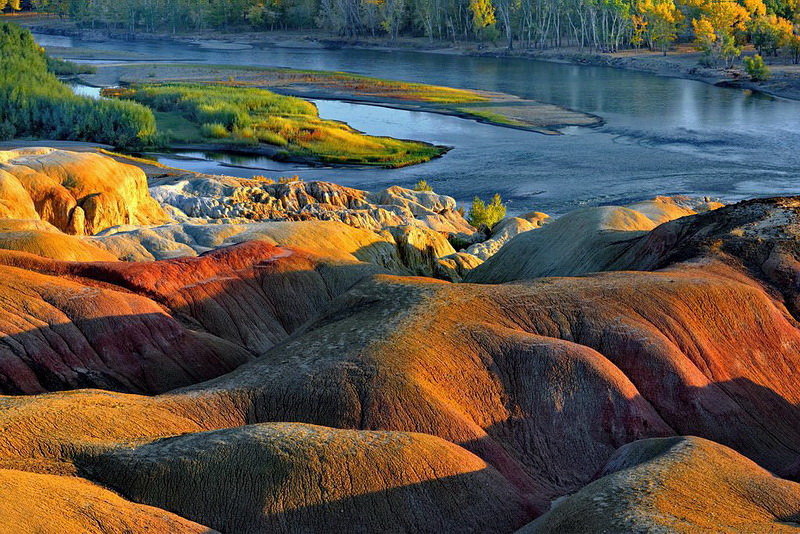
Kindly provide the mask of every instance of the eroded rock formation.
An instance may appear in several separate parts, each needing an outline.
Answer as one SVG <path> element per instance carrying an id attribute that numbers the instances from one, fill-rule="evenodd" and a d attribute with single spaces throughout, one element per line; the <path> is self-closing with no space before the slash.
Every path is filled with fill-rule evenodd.
<path id="1" fill-rule="evenodd" d="M 86 475 L 114 488 L 132 500 L 172 511 L 224 532 L 250 533 L 336 531 L 465 532 L 512 531 L 526 523 L 530 517 L 517 490 L 490 465 L 456 445 L 426 434 L 343 430 L 293 423 L 269 423 L 194 434 L 158 441 L 132 449 L 116 449 L 88 461 Z M 200 493 L 190 488 L 204 488 Z"/>
<path id="2" fill-rule="evenodd" d="M 800 484 L 780 479 L 734 451 L 713 442 L 693 437 L 682 437 L 639 441 L 623 447 L 615 454 L 600 474 L 601 478 L 556 505 L 553 510 L 521 530 L 520 534 L 577 532 L 629 532 L 634 531 L 691 533 L 703 532 L 797 532 L 800 527 Z"/>
<path id="3" fill-rule="evenodd" d="M 393 226 L 414 225 L 425 227 L 444 234 L 459 234 L 466 237 L 476 232 L 456 211 L 456 203 L 453 198 L 426 191 L 413 191 L 395 186 L 375 193 L 349 188 L 326 182 L 291 181 L 286 183 L 275 183 L 271 180 L 239 178 L 198 174 L 181 175 L 171 175 L 152 181 L 151 193 L 156 200 L 173 208 L 173 213 L 179 220 L 185 218 L 244 221 L 283 220 L 328 220 L 339 221 L 354 227 L 377 231 Z"/>
<path id="4" fill-rule="evenodd" d="M 214 531 L 204 526 L 187 520 L 161 509 L 127 501 L 115 493 L 83 479 L 72 476 L 61 476 L 0 469 L 0 532 L 35 533 L 47 532 L 99 534 L 125 534 L 133 532 L 166 532 L 178 534 L 210 534 Z"/>
<path id="5" fill-rule="evenodd" d="M 132 165 L 123 164 L 104 156 L 87 152 L 79 153 L 46 148 L 29 148 L 10 151 L 0 151 L 0 216 L 18 219 L 42 219 L 68 234 L 91 235 L 110 227 L 122 224 L 134 224 L 145 225 L 166 222 L 169 218 L 159 205 L 149 196 L 147 180 L 143 171 Z"/>
<path id="6" fill-rule="evenodd" d="M 800 515 L 799 485 L 784 479 L 800 480 L 800 331 L 797 320 L 800 201 L 791 198 L 752 201 L 694 215 L 704 207 L 663 199 L 623 208 L 591 208 L 542 225 L 540 215 L 505 222 L 494 234 L 509 241 L 486 261 L 451 247 L 439 225 L 448 202 L 401 189 L 367 196 L 318 185 L 267 184 L 244 192 L 245 204 L 263 194 L 282 201 L 261 202 L 262 209 L 340 213 L 369 205 L 395 206 L 416 219 L 373 229 L 343 219 L 220 224 L 190 220 L 154 227 L 118 227 L 91 238 L 63 235 L 43 221 L 0 221 L 0 293 L 6 314 L 0 316 L 0 385 L 8 396 L 0 397 L 0 487 L 9 489 L 0 500 L 0 514 L 33 514 L 21 531 L 54 528 L 52 510 L 64 510 L 63 532 L 79 532 L 107 522 L 109 529 L 241 532 L 315 530 L 323 525 L 345 531 L 512 531 L 524 525 L 532 532 L 630 530 L 631 521 L 648 530 L 777 530 L 795 527 Z M 414 275 L 430 273 L 484 283 L 456 284 Z M 18 395 L 89 386 L 156 396 L 86 389 L 39 395 Z M 13 202 L 0 205 L 11 217 Z"/>

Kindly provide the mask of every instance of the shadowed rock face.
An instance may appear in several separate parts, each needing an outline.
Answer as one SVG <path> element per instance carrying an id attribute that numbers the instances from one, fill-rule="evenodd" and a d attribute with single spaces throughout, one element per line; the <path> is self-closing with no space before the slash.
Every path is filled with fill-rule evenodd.
<path id="1" fill-rule="evenodd" d="M 657 226 L 653 221 L 640 212 L 620 207 L 597 207 L 572 212 L 538 229 L 520 234 L 512 239 L 492 257 L 467 275 L 466 281 L 480 283 L 497 283 L 548 276 L 573 276 L 598 271 L 609 270 L 622 255 L 641 237 Z"/>
<path id="2" fill-rule="evenodd" d="M 22 533 L 48 532 L 100 534 L 124 534 L 134 532 L 166 532 L 184 534 L 209 534 L 215 531 L 199 524 L 191 522 L 164 510 L 127 501 L 114 493 L 80 478 L 29 473 L 19 471 L 0 469 L 0 531 Z"/>
<path id="3" fill-rule="evenodd" d="M 156 224 L 165 222 L 170 219 L 148 192 L 146 175 L 140 169 L 97 154 L 71 152 L 45 148 L 31 148 L 0 152 L 0 216 L 19 219 L 41 218 L 67 234 L 91 235 L 110 227 L 122 224 Z"/>
<path id="4" fill-rule="evenodd" d="M 800 484 L 780 479 L 731 449 L 701 438 L 688 437 L 646 440 L 624 446 L 613 456 L 596 481 L 556 505 L 553 510 L 518 532 L 526 534 L 540 533 L 649 532 L 797 532 L 800 528 Z"/>
<path id="5" fill-rule="evenodd" d="M 7 394 L 28 394 L 83 387 L 101 387 L 106 389 L 139 392 L 161 392 L 210 378 L 231 370 L 251 358 L 247 351 L 223 340 L 186 329 L 154 302 L 146 298 L 88 282 L 83 283 L 12 267 L 0 266 L 0 294 L 3 300 L 3 312 L 0 317 L 0 390 Z"/>
<path id="6" fill-rule="evenodd" d="M 656 269 L 676 262 L 712 258 L 718 258 L 741 267 L 751 276 L 769 285 L 782 295 L 788 308 L 797 317 L 800 310 L 800 263 L 800 200 L 793 198 L 760 199 L 743 202 L 708 213 L 671 222 L 661 226 L 636 243 L 620 262 L 621 268 Z"/>
<path id="7" fill-rule="evenodd" d="M 459 532 L 511 531 L 529 521 L 523 501 L 513 486 L 485 462 L 456 445 L 428 435 L 393 432 L 359 432 L 299 424 L 271 423 L 190 435 L 163 440 L 132 449 L 116 449 L 88 462 L 87 474 L 136 501 L 171 510 L 227 533 L 344 531 Z M 203 488 L 198 493 L 186 488 Z"/>
<path id="8" fill-rule="evenodd" d="M 275 247 L 263 242 L 251 242 L 209 253 L 205 256 L 148 263 L 71 263 L 50 261 L 18 253 L 5 253 L 0 262 L 15 266 L 0 266 L 0 293 L 10 300 L 0 321 L 0 389 L 6 393 L 34 393 L 89 386 L 128 392 L 158 393 L 215 377 L 268 350 L 313 316 L 333 298 L 365 276 L 381 271 L 377 266 L 352 262 L 328 262 L 303 252 Z M 64 275 L 78 277 L 71 282 Z"/>
<path id="9" fill-rule="evenodd" d="M 626 207 L 609 206 L 583 209 L 572 212 L 546 225 L 540 230 L 523 232 L 515 237 L 485 264 L 477 268 L 466 277 L 466 281 L 478 283 L 502 283 L 510 281 L 531 279 L 546 276 L 573 276 L 600 271 L 632 269 L 637 270 L 648 269 L 634 262 L 629 255 L 657 225 L 671 221 L 674 227 L 696 219 L 690 216 L 696 213 L 703 213 L 714 219 L 710 212 L 720 208 L 721 204 L 709 202 L 698 202 L 680 197 L 658 197 L 654 200 L 639 202 Z M 492 245 L 491 240 L 485 244 L 473 245 L 472 249 L 486 249 Z"/>
<path id="10" fill-rule="evenodd" d="M 543 512 L 552 498 L 581 488 L 619 447 L 636 439 L 674 434 L 699 434 L 726 443 L 777 472 L 791 476 L 798 443 L 797 389 L 790 369 L 797 363 L 798 333 L 790 316 L 760 289 L 720 265 L 718 274 L 696 270 L 655 273 L 623 273 L 504 286 L 455 285 L 389 277 L 362 284 L 336 300 L 324 316 L 295 333 L 294 338 L 223 378 L 160 398 L 126 406 L 127 398 L 116 402 L 117 420 L 125 420 L 128 410 L 170 420 L 173 413 L 186 414 L 203 429 L 276 420 L 305 422 L 343 428 L 386 429 L 430 433 L 460 444 L 499 470 Z M 11 424 L 5 436 L 18 450 L 36 436 L 22 435 Z M 88 438 L 84 432 L 56 433 L 78 450 Z M 165 435 L 164 425 L 138 428 L 143 439 Z M 45 412 L 37 425 L 51 429 L 54 423 Z M 755 347 L 771 358 L 754 356 Z M 85 398 L 80 405 L 87 410 L 92 401 Z M 172 429 L 184 429 L 186 423 L 175 422 Z"/>
<path id="11" fill-rule="evenodd" d="M 211 383 L 193 388 L 196 394 L 217 396 L 245 403 L 248 421 L 301 421 L 347 428 L 390 428 L 434 434 L 466 446 L 520 485 L 541 506 L 555 496 L 579 489 L 620 445 L 641 438 L 675 433 L 702 435 L 733 447 L 784 476 L 796 476 L 793 464 L 800 446 L 799 400 L 793 370 L 799 363 L 800 335 L 792 318 L 759 287 L 720 265 L 717 273 L 682 268 L 660 273 L 622 273 L 503 286 L 448 285 L 385 277 L 357 287 L 335 301 L 324 316 L 257 361 Z M 305 405 L 284 401 L 296 398 L 306 399 Z"/>

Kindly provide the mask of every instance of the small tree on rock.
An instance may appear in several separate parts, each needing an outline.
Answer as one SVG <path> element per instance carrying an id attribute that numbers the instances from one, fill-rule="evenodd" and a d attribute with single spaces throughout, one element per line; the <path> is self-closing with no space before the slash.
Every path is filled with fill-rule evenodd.
<path id="1" fill-rule="evenodd" d="M 478 197 L 475 197 L 467 217 L 468 222 L 473 226 L 477 228 L 485 227 L 491 229 L 505 217 L 506 209 L 499 194 L 495 194 L 488 205 Z"/>

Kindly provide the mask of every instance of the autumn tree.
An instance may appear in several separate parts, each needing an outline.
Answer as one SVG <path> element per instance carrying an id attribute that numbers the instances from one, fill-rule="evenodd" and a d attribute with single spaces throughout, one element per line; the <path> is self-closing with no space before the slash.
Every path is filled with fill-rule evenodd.
<path id="1" fill-rule="evenodd" d="M 676 38 L 680 25 L 683 21 L 683 16 L 673 0 L 642 0 L 637 7 L 645 26 L 644 33 L 647 37 L 651 49 L 660 49 L 665 56 L 668 48 Z"/>
<path id="2" fill-rule="evenodd" d="M 744 0 L 744 4 L 723 0 L 711 0 L 699 5 L 702 15 L 691 22 L 695 33 L 695 43 L 706 55 L 709 64 L 715 64 L 718 59 L 722 59 L 726 67 L 730 67 L 735 59 L 741 54 L 741 47 L 747 36 L 747 27 L 753 16 L 763 16 L 766 11 L 764 3 L 760 0 Z"/>
<path id="3" fill-rule="evenodd" d="M 632 33 L 630 41 L 635 48 L 639 49 L 644 42 L 647 31 L 648 22 L 644 16 L 639 14 L 634 14 L 631 16 L 632 28 Z"/>
<path id="4" fill-rule="evenodd" d="M 381 4 L 381 27 L 389 36 L 391 40 L 395 40 L 404 23 L 405 18 L 406 0 L 383 0 Z"/>
<path id="5" fill-rule="evenodd" d="M 19 11 L 21 8 L 21 0 L 0 0 L 0 11 L 7 9 L 14 11 Z"/>
<path id="6" fill-rule="evenodd" d="M 493 27 L 496 23 L 495 9 L 490 0 L 470 0 L 469 7 L 472 16 L 473 28 L 477 35 L 483 35 L 486 28 Z"/>
<path id="7" fill-rule="evenodd" d="M 713 64 L 716 59 L 717 34 L 712 24 L 709 19 L 703 16 L 692 20 L 692 25 L 695 37 L 695 46 L 704 53 L 707 64 Z"/>
<path id="8" fill-rule="evenodd" d="M 698 49 L 704 50 L 706 63 L 731 65 L 749 39 L 764 57 L 782 50 L 794 59 L 798 33 L 791 25 L 800 23 L 800 0 L 21 0 L 0 0 L 1 7 L 30 6 L 34 9 L 73 18 L 79 25 L 127 33 L 168 31 L 229 30 L 254 28 L 259 30 L 305 28 L 316 26 L 349 38 L 365 35 L 395 39 L 405 32 L 453 42 L 477 38 L 494 42 L 503 34 L 507 48 L 514 46 L 543 48 L 569 46 L 611 52 L 627 46 L 638 48 L 645 44 L 652 49 L 666 52 L 686 26 Z"/>
<path id="9" fill-rule="evenodd" d="M 791 22 L 781 17 L 772 14 L 757 17 L 750 22 L 749 28 L 751 41 L 761 55 L 768 54 L 775 55 L 780 48 L 784 47 L 788 40 L 793 34 L 793 26 Z"/>

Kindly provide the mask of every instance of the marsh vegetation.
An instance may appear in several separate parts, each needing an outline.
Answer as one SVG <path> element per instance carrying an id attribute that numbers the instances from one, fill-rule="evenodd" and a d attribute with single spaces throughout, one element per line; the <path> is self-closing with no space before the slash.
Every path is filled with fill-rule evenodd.
<path id="1" fill-rule="evenodd" d="M 103 95 L 125 101 L 132 101 L 154 110 L 159 132 L 171 143 L 211 143 L 235 147 L 253 148 L 263 145 L 277 148 L 276 159 L 308 158 L 328 163 L 372 165 L 391 167 L 400 167 L 427 161 L 444 153 L 446 148 L 419 142 L 366 135 L 341 122 L 321 119 L 314 103 L 298 98 L 280 95 L 263 89 L 217 84 L 172 83 L 168 84 L 138 84 L 130 87 L 105 90 Z"/>

